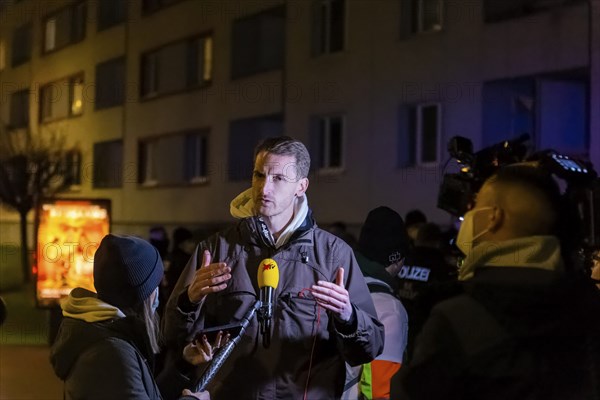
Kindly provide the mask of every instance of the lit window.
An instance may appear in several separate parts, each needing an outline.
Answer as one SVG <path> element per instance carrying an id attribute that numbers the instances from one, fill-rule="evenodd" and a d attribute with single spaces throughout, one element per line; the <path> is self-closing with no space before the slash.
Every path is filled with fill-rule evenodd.
<path id="1" fill-rule="evenodd" d="M 138 182 L 145 186 L 168 185 L 178 184 L 201 183 L 207 180 L 206 174 L 207 166 L 206 162 L 207 152 L 207 131 L 194 131 L 190 132 L 168 135 L 144 140 L 139 143 L 139 167 Z"/>
<path id="2" fill-rule="evenodd" d="M 79 2 L 65 7 L 45 18 L 44 23 L 44 27 L 43 48 L 44 52 L 48 52 L 60 49 L 71 44 L 75 43 L 84 39 L 86 30 L 86 2 Z"/>
<path id="3" fill-rule="evenodd" d="M 5 67 L 6 62 L 5 55 L 5 45 L 4 41 L 0 41 L 0 71 L 4 69 Z"/>
<path id="4" fill-rule="evenodd" d="M 208 84 L 212 79 L 212 55 L 213 45 L 211 36 L 203 36 L 173 43 L 160 49 L 143 54 L 141 59 L 142 69 L 142 80 L 141 95 L 144 99 L 163 94 L 193 89 Z"/>
<path id="5" fill-rule="evenodd" d="M 212 81 L 212 62 L 213 46 L 213 42 L 212 37 L 206 37 L 204 40 L 204 46 L 203 59 L 198 60 L 199 64 L 203 66 L 202 70 L 203 72 L 202 76 L 204 81 Z"/>
<path id="6" fill-rule="evenodd" d="M 83 110 L 83 79 L 80 77 L 76 78 L 73 78 L 70 83 L 70 95 L 71 99 L 70 103 L 71 115 L 78 115 L 82 114 Z"/>
<path id="7" fill-rule="evenodd" d="M 44 48 L 46 52 L 50 51 L 54 49 L 56 44 L 56 18 L 51 18 L 46 21 L 45 30 L 45 44 Z"/>
<path id="8" fill-rule="evenodd" d="M 83 114 L 84 98 L 84 83 L 83 76 L 79 75 L 61 80 L 52 82 L 41 87 L 40 92 L 41 101 L 40 106 L 40 121 L 45 122 Z"/>
<path id="9" fill-rule="evenodd" d="M 159 145 L 159 140 L 153 141 L 150 140 L 145 142 L 141 145 L 142 157 L 144 161 L 142 165 L 144 169 L 140 175 L 141 179 L 141 183 L 147 186 L 155 186 L 158 182 L 157 176 L 156 155 L 158 153 L 157 149 Z"/>

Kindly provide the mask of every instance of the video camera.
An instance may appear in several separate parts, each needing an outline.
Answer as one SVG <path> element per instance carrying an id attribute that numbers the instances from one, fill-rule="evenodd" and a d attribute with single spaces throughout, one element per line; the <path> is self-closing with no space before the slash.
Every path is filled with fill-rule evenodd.
<path id="1" fill-rule="evenodd" d="M 476 194 L 485 180 L 492 175 L 499 167 L 523 161 L 527 153 L 525 142 L 529 139 L 529 135 L 523 135 L 516 139 L 495 144 L 474 153 L 472 143 L 470 139 L 459 136 L 452 137 L 448 144 L 448 152 L 461 166 L 461 171 L 457 173 L 444 175 L 438 198 L 438 207 L 456 216 L 461 216 L 472 207 Z"/>
<path id="2" fill-rule="evenodd" d="M 530 135 L 524 134 L 515 139 L 499 142 L 474 153 L 471 139 L 458 136 L 451 138 L 448 144 L 448 151 L 451 157 L 457 161 L 461 167 L 460 172 L 444 174 L 438 197 L 438 207 L 457 217 L 461 216 L 473 206 L 476 195 L 485 180 L 496 172 L 501 167 L 519 162 L 536 161 L 539 167 L 544 169 L 566 183 L 563 199 L 569 214 L 571 232 L 564 236 L 576 241 L 573 250 L 583 251 L 587 259 L 592 250 L 600 249 L 600 181 L 595 170 L 590 162 L 575 159 L 552 150 L 547 150 L 531 154 L 527 145 Z"/>

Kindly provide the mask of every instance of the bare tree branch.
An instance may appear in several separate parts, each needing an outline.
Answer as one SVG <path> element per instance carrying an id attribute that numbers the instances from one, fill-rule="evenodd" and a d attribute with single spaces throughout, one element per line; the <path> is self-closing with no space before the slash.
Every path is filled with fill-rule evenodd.
<path id="1" fill-rule="evenodd" d="M 10 131 L 6 129 L 6 125 L 0 121 L 0 203 L 18 212 L 21 217 L 21 240 L 24 280 L 29 281 L 29 265 L 27 251 L 26 216 L 33 209 L 37 208 L 42 198 L 47 197 L 52 197 L 68 188 L 71 182 L 68 175 L 67 156 L 76 150 L 76 147 L 67 147 L 65 135 L 60 133 L 60 126 L 40 132 L 34 133 L 29 129 L 25 129 Z"/>

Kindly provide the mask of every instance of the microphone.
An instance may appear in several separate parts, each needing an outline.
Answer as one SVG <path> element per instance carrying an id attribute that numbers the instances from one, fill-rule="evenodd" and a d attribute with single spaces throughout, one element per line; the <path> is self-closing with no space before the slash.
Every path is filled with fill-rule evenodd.
<path id="1" fill-rule="evenodd" d="M 266 349 L 270 346 L 271 332 L 271 324 L 273 312 L 273 296 L 279 281 L 279 272 L 277 262 L 274 260 L 269 258 L 261 261 L 258 268 L 258 284 L 260 291 L 260 298 L 261 306 L 258 314 L 260 322 L 260 332 L 263 338 L 263 345 Z"/>

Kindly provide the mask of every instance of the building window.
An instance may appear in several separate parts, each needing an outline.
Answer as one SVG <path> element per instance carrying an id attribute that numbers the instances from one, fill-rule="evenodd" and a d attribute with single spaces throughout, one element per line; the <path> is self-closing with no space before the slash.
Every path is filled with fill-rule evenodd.
<path id="1" fill-rule="evenodd" d="M 443 15 L 444 5 L 443 0 L 399 0 L 401 3 L 401 37 L 408 37 L 420 33 L 441 31 L 443 26 Z"/>
<path id="2" fill-rule="evenodd" d="M 97 2 L 97 29 L 100 31 L 119 24 L 125 21 L 128 11 L 128 0 L 102 0 Z"/>
<path id="3" fill-rule="evenodd" d="M 192 183 L 201 183 L 206 181 L 207 177 L 207 139 L 205 135 L 200 133 L 191 133 L 186 135 L 185 140 L 186 141 L 185 148 L 186 151 L 184 160 L 185 170 L 185 176 L 186 180 Z"/>
<path id="4" fill-rule="evenodd" d="M 41 101 L 40 108 L 40 122 L 46 122 L 83 114 L 84 92 L 84 82 L 83 75 L 77 75 L 47 84 L 41 87 L 40 92 L 40 97 Z"/>
<path id="5" fill-rule="evenodd" d="M 11 51 L 11 66 L 15 67 L 30 60 L 31 56 L 32 38 L 32 25 L 29 23 L 16 28 L 13 32 Z"/>
<path id="6" fill-rule="evenodd" d="M 24 128 L 28 127 L 29 123 L 29 89 L 25 89 L 11 93 L 10 112 L 10 120 L 9 120 L 11 128 Z"/>
<path id="7" fill-rule="evenodd" d="M 252 177 L 254 162 L 253 155 L 253 150 L 260 141 L 268 137 L 279 136 L 283 133 L 283 119 L 281 114 L 269 115 L 235 120 L 230 123 L 229 147 L 228 152 L 228 176 L 231 181 L 250 181 Z"/>
<path id="8" fill-rule="evenodd" d="M 2 40 L 0 40 L 0 71 L 4 70 L 6 65 L 6 46 L 4 41 Z"/>
<path id="9" fill-rule="evenodd" d="M 585 3 L 585 0 L 484 0 L 483 5 L 485 22 L 493 22 L 520 17 L 536 13 L 571 4 Z"/>
<path id="10" fill-rule="evenodd" d="M 64 183 L 72 188 L 77 187 L 81 185 L 81 152 L 77 150 L 72 150 L 65 154 L 63 170 L 64 170 Z"/>
<path id="11" fill-rule="evenodd" d="M 94 144 L 93 181 L 93 188 L 117 188 L 122 187 L 123 165 L 123 144 L 122 140 L 115 140 L 111 141 L 100 142 Z"/>
<path id="12" fill-rule="evenodd" d="M 310 145 L 316 168 L 320 170 L 341 170 L 344 166 L 344 138 L 345 124 L 344 117 L 339 114 L 334 116 L 323 116 L 314 118 L 312 124 Z"/>
<path id="13" fill-rule="evenodd" d="M 212 36 L 207 35 L 173 43 L 154 51 L 148 52 L 142 55 L 141 66 L 142 79 L 141 94 L 142 98 L 149 98 L 164 94 L 187 90 L 203 86 L 211 82 L 212 78 L 212 51 L 213 47 Z"/>
<path id="14" fill-rule="evenodd" d="M 96 66 L 95 97 L 95 109 L 97 110 L 122 105 L 125 97 L 125 57 L 120 57 L 100 63 Z"/>
<path id="15" fill-rule="evenodd" d="M 156 11 L 160 9 L 176 3 L 181 1 L 183 0 L 142 0 L 142 9 L 143 13 L 151 13 Z"/>
<path id="16" fill-rule="evenodd" d="M 145 186 L 168 185 L 178 185 L 192 183 L 202 183 L 207 181 L 207 131 L 193 131 L 163 136 L 144 140 L 139 143 L 139 161 L 138 182 Z"/>
<path id="17" fill-rule="evenodd" d="M 439 162 L 440 145 L 441 137 L 441 106 L 437 103 L 429 103 L 403 108 L 402 113 L 399 146 L 399 167 L 408 167 L 418 165 L 431 165 Z"/>
<path id="18" fill-rule="evenodd" d="M 80 41 L 85 38 L 86 22 L 86 3 L 82 2 L 68 6 L 49 16 L 44 21 L 44 34 L 43 49 L 44 53 L 51 52 Z"/>
<path id="19" fill-rule="evenodd" d="M 586 72 L 577 70 L 529 76 L 515 77 L 483 83 L 482 94 L 482 146 L 489 146 L 496 143 L 501 139 L 514 139 L 529 134 L 534 149 L 551 149 L 576 158 L 588 158 L 590 149 L 590 133 L 589 129 L 590 113 L 588 94 L 590 90 L 589 78 Z"/>
<path id="20" fill-rule="evenodd" d="M 313 5 L 312 40 L 312 52 L 314 56 L 342 51 L 345 48 L 346 0 L 314 0 Z"/>
<path id="21" fill-rule="evenodd" d="M 285 7 L 276 7 L 249 17 L 235 20 L 232 29 L 232 68 L 231 73 L 232 79 L 239 78 L 283 67 L 285 52 Z"/>
<path id="22" fill-rule="evenodd" d="M 83 114 L 84 89 L 83 76 L 79 76 L 69 79 L 69 93 L 70 115 L 74 116 Z"/>

